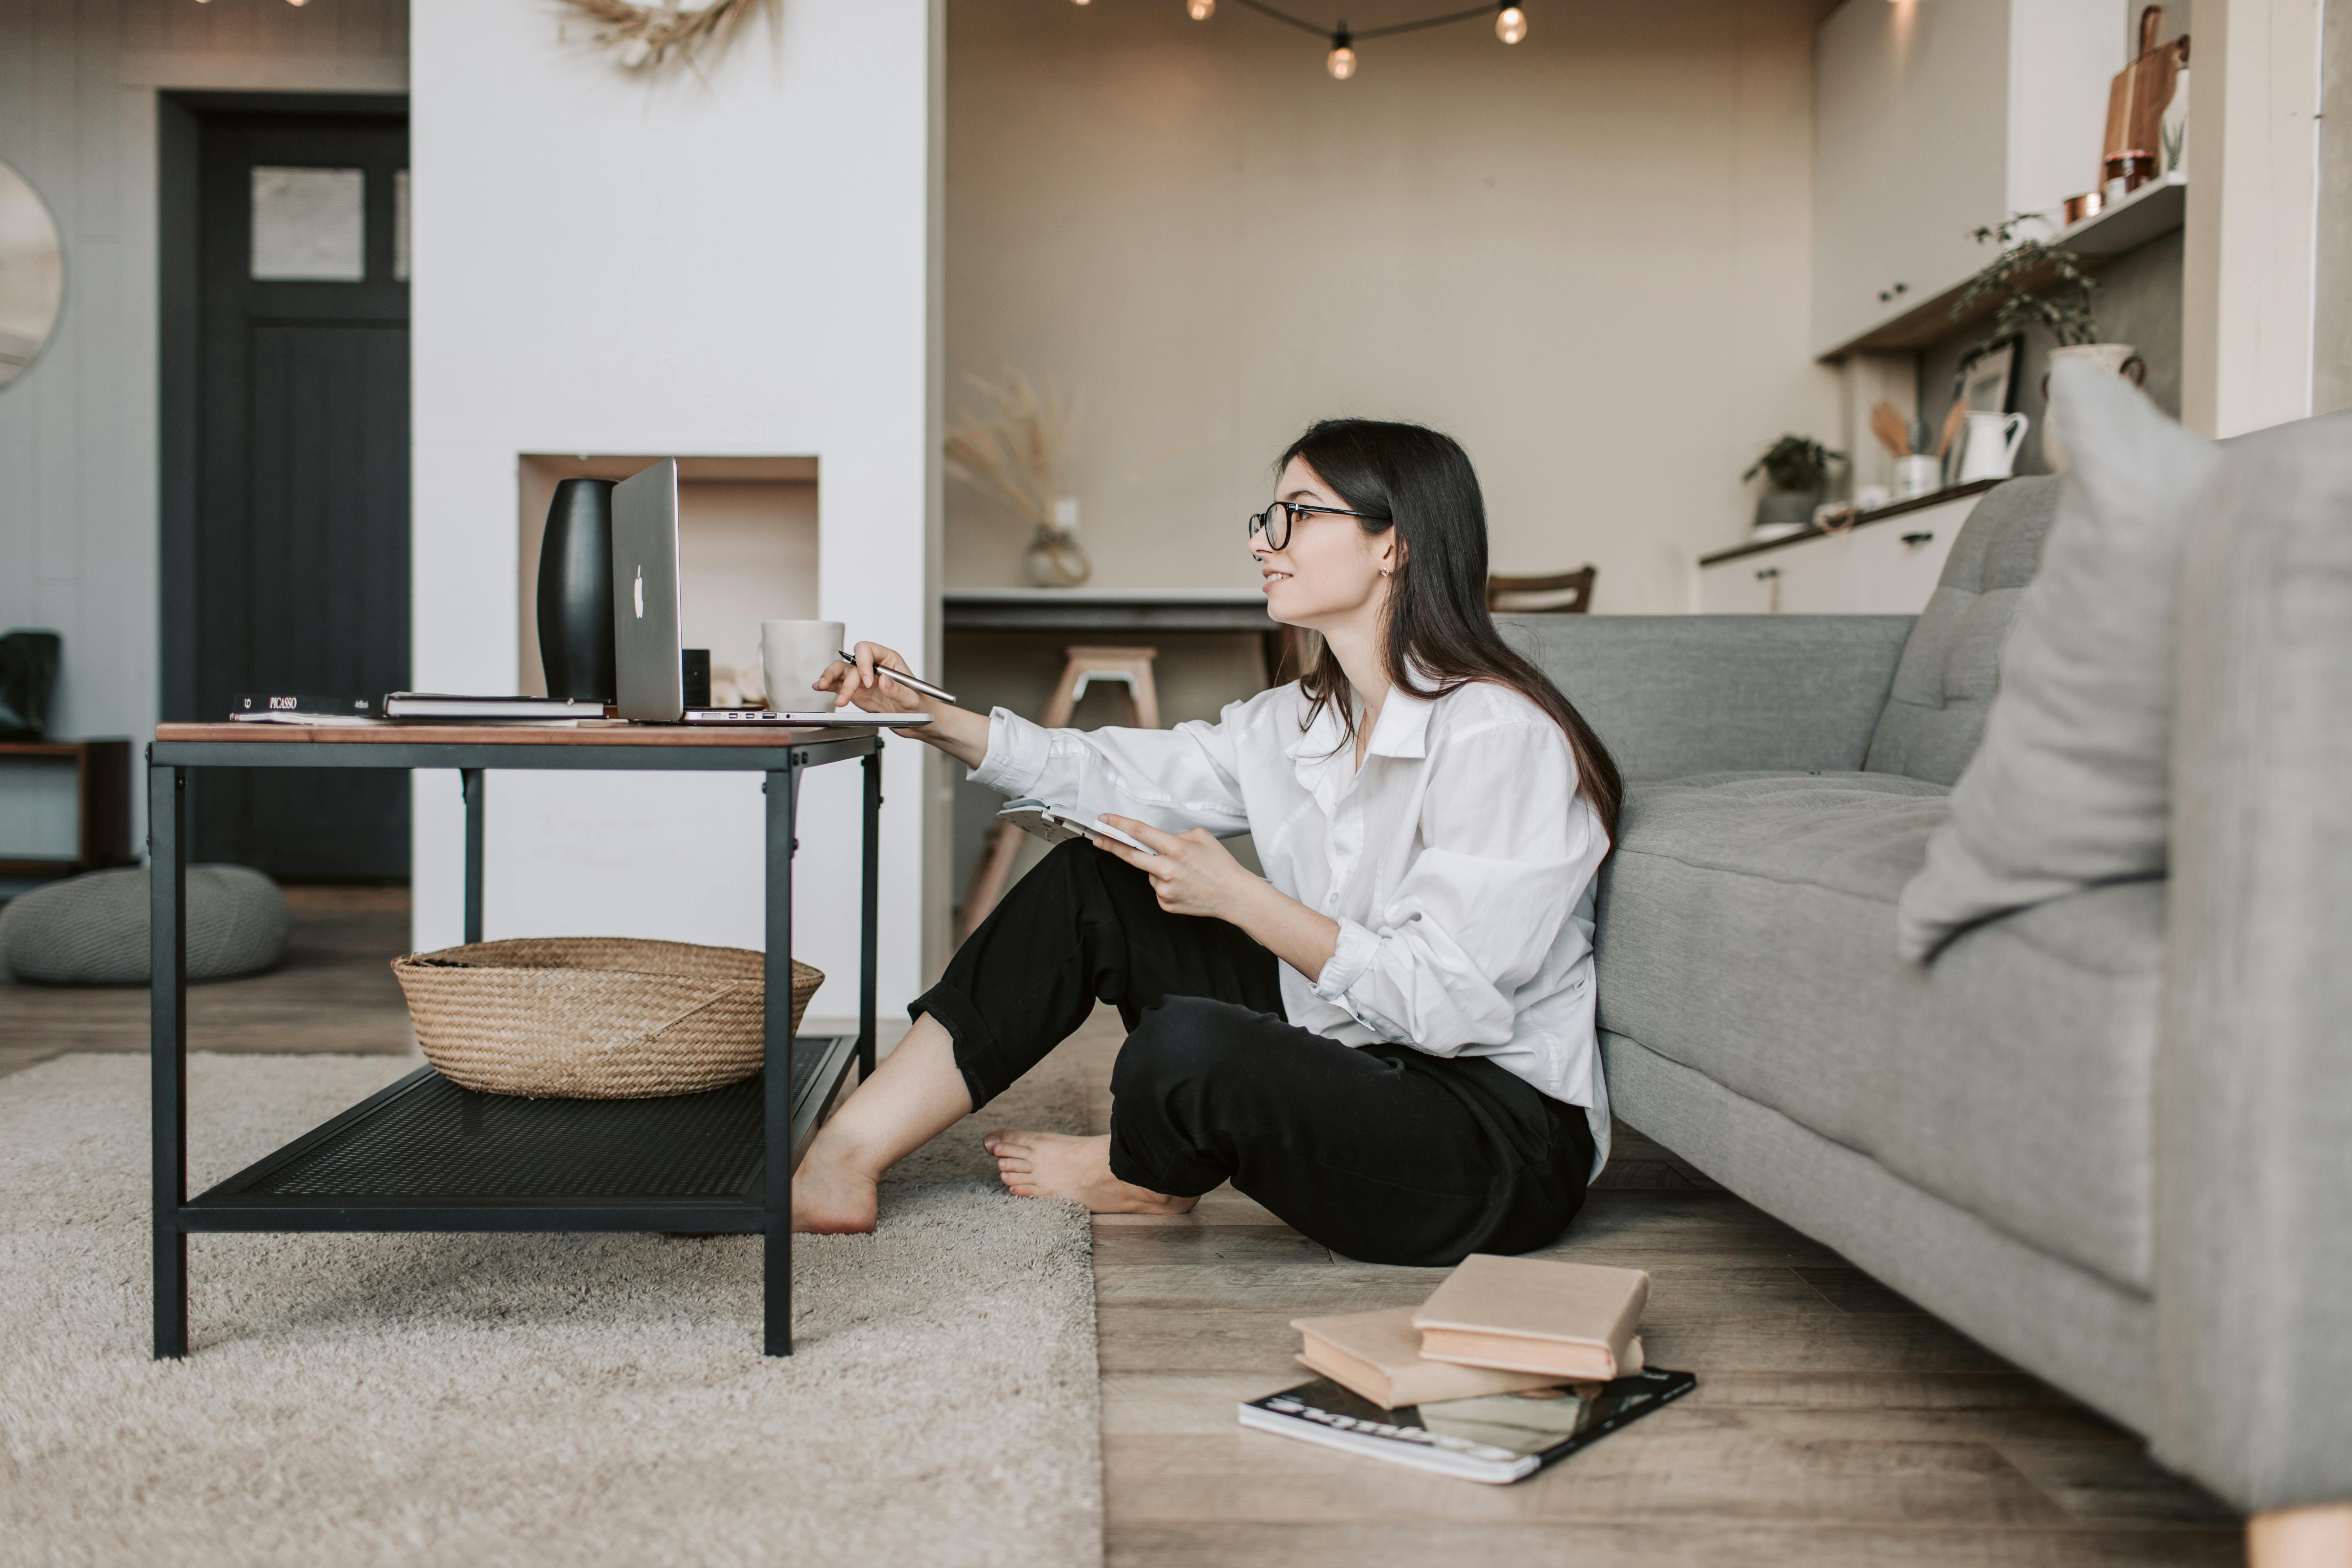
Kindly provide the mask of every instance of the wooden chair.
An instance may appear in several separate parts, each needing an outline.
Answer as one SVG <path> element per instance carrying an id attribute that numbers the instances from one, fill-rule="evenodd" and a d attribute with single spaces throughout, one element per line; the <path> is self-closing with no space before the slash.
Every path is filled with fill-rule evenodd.
<path id="1" fill-rule="evenodd" d="M 1489 576 L 1486 591 L 1487 605 L 1491 613 L 1589 613 L 1598 568 L 1589 564 L 1574 572 L 1546 576 Z"/>
<path id="2" fill-rule="evenodd" d="M 1128 647 L 1069 647 L 1064 671 L 1040 721 L 1047 729 L 1067 727 L 1079 700 L 1091 684 L 1118 684 L 1125 688 L 1129 726 L 1158 729 L 1160 721 L 1153 669 L 1156 648 Z M 1001 895 L 1024 837 L 1023 829 L 1005 822 L 998 825 L 968 887 L 960 911 L 958 938 L 967 938 L 992 910 Z"/>

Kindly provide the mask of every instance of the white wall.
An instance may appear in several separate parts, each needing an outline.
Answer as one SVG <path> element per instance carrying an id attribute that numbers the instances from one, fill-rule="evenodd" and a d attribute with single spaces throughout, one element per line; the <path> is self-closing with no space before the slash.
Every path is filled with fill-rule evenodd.
<path id="1" fill-rule="evenodd" d="M 931 18 L 926 0 L 791 0 L 779 42 L 757 29 L 717 68 L 649 88 L 558 37 L 551 8 L 473 0 L 415 0 L 411 59 L 414 170 L 415 678 L 421 689 L 499 690 L 513 683 L 518 639 L 518 454 L 664 452 L 819 459 L 820 613 L 926 663 L 931 398 L 926 341 L 930 234 Z M 761 947 L 761 798 L 756 776 L 509 773 L 491 777 L 486 921 L 490 936 L 562 932 L 639 934 Z M 835 977 L 813 1009 L 832 1017 L 855 1011 L 857 773 L 854 764 L 813 773 L 803 800 L 795 951 Z M 881 994 L 886 1013 L 917 992 L 922 839 L 918 748 L 892 740 L 887 753 Z M 416 941 L 425 946 L 459 938 L 461 817 L 455 784 L 421 775 L 415 798 Z"/>
<path id="2" fill-rule="evenodd" d="M 2316 221 L 2320 179 L 2324 0 L 2199 0 L 2192 58 L 2190 170 L 2184 246 L 2182 419 L 2189 427 L 2224 437 L 2305 416 L 2314 408 Z"/>
<path id="3" fill-rule="evenodd" d="M 1356 413 L 1432 423 L 1464 440 L 1487 491 L 1496 570 L 1531 572 L 1599 564 L 1598 609 L 1675 612 L 1689 607 L 1693 557 L 1741 536 L 1756 493 L 1738 477 L 1762 446 L 1787 429 L 1832 436 L 1838 391 L 1807 354 L 1811 149 L 1811 52 L 1818 0 L 1559 0 L 1531 9 L 1528 38 L 1507 49 L 1484 20 L 1360 46 L 1357 78 L 1332 81 L 1318 41 L 1230 4 L 1199 25 L 1173 0 L 1070 5 L 1062 0 L 951 0 L 948 12 L 948 400 L 963 401 L 962 375 L 1009 362 L 1082 396 L 1073 474 L 1098 585 L 1252 585 L 1241 521 L 1267 493 L 1269 460 L 1313 417 Z M 957 585 L 1018 583 L 1023 536 L 991 502 L 950 483 L 947 579 Z M 1440 9 L 1422 0 L 1361 0 L 1340 8 L 1359 30 Z"/>
<path id="4" fill-rule="evenodd" d="M 55 628 L 66 640 L 51 731 L 60 736 L 149 736 L 158 713 L 157 458 L 158 352 L 156 102 L 158 89 L 398 92 L 406 86 L 406 8 L 401 0 L 345 0 L 298 9 L 277 0 L 0 0 L 0 154 L 35 184 L 60 227 L 66 268 L 65 303 L 56 333 L 37 363 L 0 391 L 0 626 Z M 143 780 L 133 791 L 134 843 L 143 837 Z"/>

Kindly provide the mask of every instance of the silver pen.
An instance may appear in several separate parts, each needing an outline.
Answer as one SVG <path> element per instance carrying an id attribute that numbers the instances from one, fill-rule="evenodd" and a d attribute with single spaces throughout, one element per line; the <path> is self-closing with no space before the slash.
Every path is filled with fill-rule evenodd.
<path id="1" fill-rule="evenodd" d="M 906 672 L 886 667 L 877 661 L 874 667 L 877 674 L 887 675 L 893 679 L 919 692 L 943 701 L 952 703 L 957 700 L 954 695 Z M 849 651 L 836 649 L 837 657 L 854 667 L 856 663 L 856 656 Z"/>

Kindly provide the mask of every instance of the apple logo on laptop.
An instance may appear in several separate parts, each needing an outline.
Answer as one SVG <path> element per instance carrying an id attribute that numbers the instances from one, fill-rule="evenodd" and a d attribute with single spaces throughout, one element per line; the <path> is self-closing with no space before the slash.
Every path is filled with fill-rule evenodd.
<path id="1" fill-rule="evenodd" d="M 634 588 L 635 612 L 636 618 L 642 618 L 645 612 L 645 602 L 642 574 L 642 565 L 636 568 Z"/>

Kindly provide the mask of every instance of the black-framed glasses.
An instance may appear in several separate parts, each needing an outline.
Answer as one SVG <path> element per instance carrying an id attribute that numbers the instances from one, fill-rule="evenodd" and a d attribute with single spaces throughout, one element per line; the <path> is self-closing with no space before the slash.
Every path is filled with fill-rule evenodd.
<path id="1" fill-rule="evenodd" d="M 1262 512 L 1251 516 L 1247 522 L 1248 537 L 1254 541 L 1262 531 L 1266 536 L 1268 550 L 1279 551 L 1286 547 L 1294 523 L 1301 516 L 1318 513 L 1347 516 L 1384 522 L 1391 521 L 1387 515 L 1318 505 L 1276 501 Z"/>

